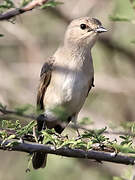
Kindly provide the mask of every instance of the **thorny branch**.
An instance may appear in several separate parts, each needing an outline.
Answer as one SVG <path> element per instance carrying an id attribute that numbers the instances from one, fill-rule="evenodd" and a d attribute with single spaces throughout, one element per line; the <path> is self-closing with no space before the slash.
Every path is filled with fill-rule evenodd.
<path id="1" fill-rule="evenodd" d="M 42 5 L 48 2 L 48 0 L 35 0 L 31 2 L 25 6 L 26 7 L 14 9 L 2 14 L 0 14 L 0 21 L 5 20 L 9 20 L 9 19 L 21 14 L 26 13 L 24 12 L 30 11 L 37 7 Z"/>
<path id="2" fill-rule="evenodd" d="M 135 163 L 135 157 L 134 157 L 127 155 L 123 155 L 117 154 L 117 150 L 115 150 L 115 147 L 111 146 L 102 145 L 98 146 L 93 146 L 92 149 L 87 150 L 87 148 L 81 148 L 80 150 L 79 146 L 75 147 L 70 146 L 66 145 L 64 147 L 64 144 L 59 146 L 51 145 L 54 143 L 46 145 L 35 143 L 35 139 L 33 135 L 28 133 L 24 133 L 20 136 L 16 131 L 17 130 L 11 129 L 1 128 L 0 131 L 6 133 L 7 138 L 3 140 L 4 139 L 0 139 L 0 149 L 3 150 L 17 151 L 30 153 L 31 154 L 34 152 L 46 152 L 46 153 L 58 155 L 66 157 L 81 158 L 90 159 L 95 160 L 99 162 L 106 161 L 110 162 L 123 164 L 128 165 L 134 165 Z M 0 111 L 3 115 L 6 114 L 11 114 L 18 115 L 17 112 L 9 110 L 3 107 L 3 109 L 1 106 Z M 20 115 L 21 118 L 21 116 L 23 117 L 32 119 L 36 119 L 36 116 L 32 115 L 30 116 Z M 84 127 L 78 126 L 78 128 L 82 128 Z M 76 138 L 75 143 L 79 140 L 77 139 Z M 77 128 L 76 126 L 75 126 L 71 128 Z M 11 139 L 10 137 L 12 137 L 12 141 Z M 89 129 L 84 129 L 87 130 Z"/>
<path id="3" fill-rule="evenodd" d="M 34 152 L 46 152 L 46 153 L 58 155 L 68 157 L 78 158 L 91 159 L 95 160 L 99 162 L 106 161 L 110 162 L 123 164 L 128 165 L 134 165 L 135 163 L 135 157 L 128 156 L 116 154 L 117 153 L 111 153 L 99 151 L 91 150 L 86 151 L 81 149 L 71 149 L 67 147 L 66 147 L 55 149 L 55 147 L 51 146 L 34 143 L 19 142 L 11 148 L 9 150 L 9 147 L 7 145 L 13 142 L 12 140 L 8 140 L 3 143 L 2 139 L 1 141 L 0 139 L 0 149 L 3 150 L 7 150 L 24 152 L 32 154 Z"/>

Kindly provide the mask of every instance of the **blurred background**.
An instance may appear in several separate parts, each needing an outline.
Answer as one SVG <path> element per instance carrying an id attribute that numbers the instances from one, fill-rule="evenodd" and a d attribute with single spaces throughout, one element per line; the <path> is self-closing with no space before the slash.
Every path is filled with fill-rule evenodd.
<path id="1" fill-rule="evenodd" d="M 106 126 L 109 128 L 113 128 L 116 130 L 122 130 L 122 124 L 129 122 L 133 122 L 135 117 L 135 59 L 135 11 L 131 1 L 125 0 L 69 0 L 71 1 L 61 0 L 62 4 L 55 8 L 37 9 L 17 17 L 15 24 L 4 21 L 0 23 L 0 33 L 5 35 L 0 40 L 0 102 L 6 105 L 10 109 L 27 104 L 31 104 L 35 107 L 37 89 L 39 80 L 40 70 L 43 64 L 55 51 L 63 38 L 67 24 L 73 19 L 78 17 L 87 16 L 94 17 L 100 20 L 105 28 L 109 31 L 102 35 L 92 50 L 92 54 L 94 62 L 95 74 L 95 86 L 90 93 L 84 106 L 78 118 L 89 117 L 92 122 L 88 127 L 91 128 L 102 128 Z M 105 163 L 101 164 L 93 161 L 78 159 L 59 157 L 53 155 L 49 155 L 46 169 L 36 171 L 32 170 L 28 173 L 25 173 L 28 162 L 28 156 L 24 153 L 0 151 L 0 180 L 13 180 L 24 179 L 29 180 L 44 179 L 48 180 L 53 179 L 57 180 L 68 179 L 72 180 L 76 179 L 80 180 L 84 179 L 103 180 L 113 180 L 115 176 L 127 177 L 133 170 L 131 167 L 109 163 Z M 72 134 L 71 129 L 65 131 Z M 18 1 L 15 5 L 18 6 Z"/>

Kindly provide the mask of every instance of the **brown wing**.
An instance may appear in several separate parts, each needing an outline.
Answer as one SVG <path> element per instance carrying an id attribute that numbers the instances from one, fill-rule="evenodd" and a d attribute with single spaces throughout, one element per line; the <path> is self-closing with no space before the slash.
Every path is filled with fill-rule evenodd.
<path id="1" fill-rule="evenodd" d="M 44 63 L 44 64 L 41 70 L 40 78 L 40 82 L 37 95 L 37 107 L 41 109 L 42 110 L 44 109 L 44 105 L 43 102 L 45 93 L 48 86 L 50 82 L 51 78 L 51 74 L 52 72 L 54 59 L 52 57 L 48 62 Z"/>

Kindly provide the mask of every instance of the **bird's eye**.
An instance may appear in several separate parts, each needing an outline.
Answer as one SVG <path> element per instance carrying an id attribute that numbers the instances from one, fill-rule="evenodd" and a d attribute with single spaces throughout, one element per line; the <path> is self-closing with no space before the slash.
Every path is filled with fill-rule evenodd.
<path id="1" fill-rule="evenodd" d="M 86 29 L 87 28 L 86 24 L 81 24 L 80 27 L 82 30 Z"/>

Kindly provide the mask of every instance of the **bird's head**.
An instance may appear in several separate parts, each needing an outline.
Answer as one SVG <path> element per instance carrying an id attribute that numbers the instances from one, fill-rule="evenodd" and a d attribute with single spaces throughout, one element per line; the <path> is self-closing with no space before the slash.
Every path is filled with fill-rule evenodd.
<path id="1" fill-rule="evenodd" d="M 94 44 L 96 40 L 100 33 L 108 31 L 102 26 L 102 25 L 100 21 L 94 18 L 87 17 L 83 17 L 83 18 L 76 19 L 71 22 L 68 27 L 65 36 L 65 42 L 63 43 L 67 43 L 73 45 L 80 45 L 78 46 L 83 47 L 87 46 L 92 47 Z"/>

